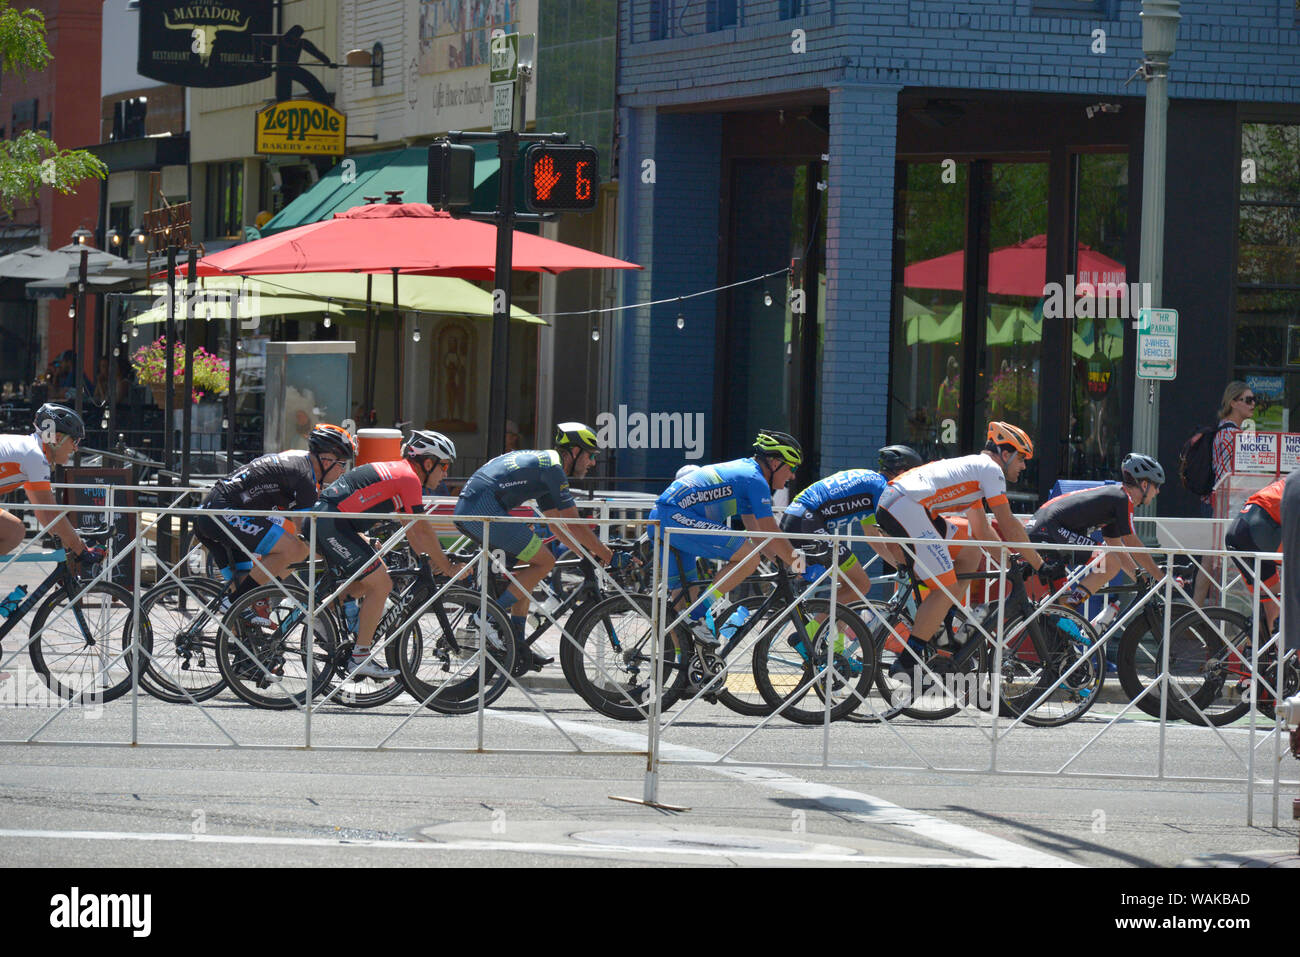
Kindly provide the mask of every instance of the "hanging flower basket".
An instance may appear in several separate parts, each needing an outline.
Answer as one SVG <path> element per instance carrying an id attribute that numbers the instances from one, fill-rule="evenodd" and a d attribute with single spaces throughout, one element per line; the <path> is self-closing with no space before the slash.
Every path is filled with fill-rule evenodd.
<path id="1" fill-rule="evenodd" d="M 195 403 L 205 396 L 221 396 L 229 390 L 229 367 L 226 361 L 200 347 L 194 350 L 191 399 Z M 139 349 L 131 359 L 138 383 L 150 387 L 155 403 L 160 407 L 165 407 L 166 389 L 165 363 L 166 359 L 166 343 L 164 336 Z M 184 401 L 185 347 L 182 342 L 174 345 L 172 390 L 174 407 L 179 408 Z"/>

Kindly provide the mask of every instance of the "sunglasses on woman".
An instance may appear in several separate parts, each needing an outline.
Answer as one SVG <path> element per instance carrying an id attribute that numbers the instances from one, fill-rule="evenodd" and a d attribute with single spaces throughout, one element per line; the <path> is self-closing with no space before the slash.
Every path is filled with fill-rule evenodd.
<path id="1" fill-rule="evenodd" d="M 1248 396 L 1243 396 L 1239 397 L 1239 401 L 1241 401 L 1249 405 L 1255 405 L 1257 402 L 1256 396 L 1250 395 Z"/>

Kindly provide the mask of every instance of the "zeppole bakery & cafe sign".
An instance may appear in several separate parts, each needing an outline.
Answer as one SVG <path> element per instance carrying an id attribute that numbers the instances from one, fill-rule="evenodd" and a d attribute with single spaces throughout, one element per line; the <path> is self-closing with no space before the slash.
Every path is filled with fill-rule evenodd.
<path id="1" fill-rule="evenodd" d="M 184 2 L 180 0 L 139 0 L 139 48 L 137 71 L 140 75 L 166 83 L 189 87 L 221 87 L 245 84 L 268 78 L 272 71 L 268 47 L 258 36 L 271 34 L 273 4 L 267 0 L 207 0 L 203 2 Z"/>
<path id="2" fill-rule="evenodd" d="M 278 155 L 343 155 L 345 151 L 346 131 L 346 116 L 331 107 L 313 100 L 295 99 L 272 104 L 256 114 L 255 152 L 259 154 Z"/>

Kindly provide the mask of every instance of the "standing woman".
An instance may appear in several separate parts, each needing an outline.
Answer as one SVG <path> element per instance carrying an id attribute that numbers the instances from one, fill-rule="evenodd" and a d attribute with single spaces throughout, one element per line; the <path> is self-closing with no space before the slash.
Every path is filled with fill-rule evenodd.
<path id="1" fill-rule="evenodd" d="M 1243 422 L 1254 415 L 1256 398 L 1252 389 L 1244 381 L 1234 380 L 1226 386 L 1218 412 L 1219 428 L 1213 439 L 1212 456 L 1215 487 L 1225 474 L 1231 471 L 1233 446 L 1235 434 L 1241 430 Z M 1212 583 L 1210 575 L 1216 573 L 1218 561 L 1207 559 L 1198 573 L 1193 596 L 1196 604 L 1203 606 Z M 1208 518 L 1214 517 L 1212 492 L 1202 497 L 1201 516 Z"/>

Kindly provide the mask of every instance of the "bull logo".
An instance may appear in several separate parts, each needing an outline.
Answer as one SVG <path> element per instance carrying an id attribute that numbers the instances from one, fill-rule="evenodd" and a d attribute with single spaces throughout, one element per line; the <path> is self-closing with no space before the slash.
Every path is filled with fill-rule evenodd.
<path id="1" fill-rule="evenodd" d="M 201 24 L 190 22 L 173 23 L 165 11 L 163 16 L 166 27 L 173 30 L 189 30 L 193 41 L 191 51 L 199 55 L 203 68 L 208 67 L 216 37 L 219 33 L 228 31 L 243 32 L 249 28 L 249 20 L 241 26 L 209 24 Z"/>

